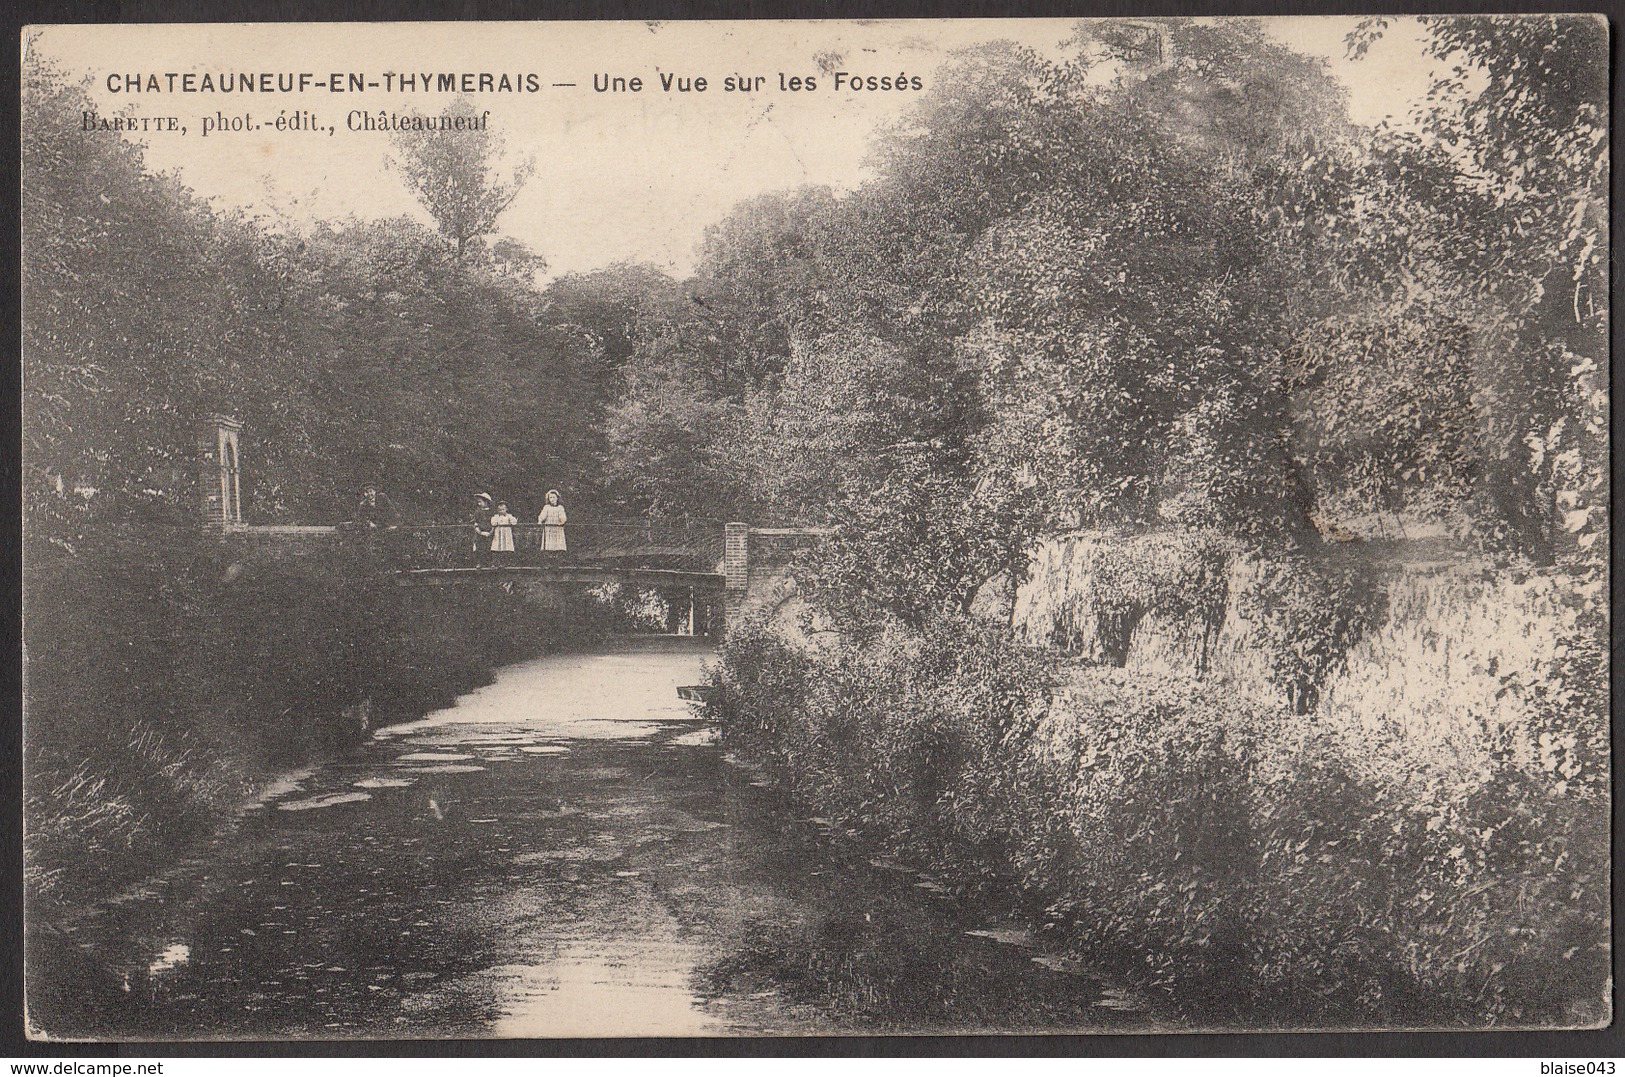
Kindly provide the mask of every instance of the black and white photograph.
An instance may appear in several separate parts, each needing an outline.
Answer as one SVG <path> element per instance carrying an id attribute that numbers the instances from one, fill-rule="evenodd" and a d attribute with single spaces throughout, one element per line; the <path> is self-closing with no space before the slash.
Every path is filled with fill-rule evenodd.
<path id="1" fill-rule="evenodd" d="M 22 32 L 23 979 L 27 1036 L 38 1043 L 416 1041 L 1602 1029 L 1612 1023 L 1609 416 L 1610 24 L 1598 14 L 892 20 L 39 25 Z"/>

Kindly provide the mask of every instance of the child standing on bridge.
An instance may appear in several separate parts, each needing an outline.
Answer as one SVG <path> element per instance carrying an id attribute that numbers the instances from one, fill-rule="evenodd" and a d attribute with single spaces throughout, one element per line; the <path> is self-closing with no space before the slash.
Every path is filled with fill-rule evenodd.
<path id="1" fill-rule="evenodd" d="M 471 540 L 472 562 L 476 566 L 488 562 L 490 557 L 490 541 L 492 534 L 490 519 L 493 513 L 493 504 L 490 495 L 482 492 L 476 495 L 474 508 L 470 518 L 474 533 Z"/>
<path id="2" fill-rule="evenodd" d="M 560 493 L 556 489 L 546 492 L 546 504 L 538 516 L 538 523 L 542 525 L 543 551 L 551 551 L 563 552 L 567 549 L 564 527 L 567 521 L 567 515 L 560 502 Z"/>
<path id="3" fill-rule="evenodd" d="M 499 502 L 496 507 L 496 514 L 491 517 L 491 547 L 493 563 L 504 564 L 510 561 L 515 548 L 513 528 L 518 522 L 517 518 L 508 512 L 506 503 Z"/>

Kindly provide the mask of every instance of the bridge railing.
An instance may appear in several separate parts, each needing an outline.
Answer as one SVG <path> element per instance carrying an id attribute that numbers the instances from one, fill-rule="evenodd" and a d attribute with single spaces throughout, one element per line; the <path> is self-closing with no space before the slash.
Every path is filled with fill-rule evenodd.
<path id="1" fill-rule="evenodd" d="M 490 564 L 522 566 L 581 564 L 627 568 L 658 568 L 705 572 L 716 572 L 723 557 L 724 534 L 721 522 L 683 518 L 667 519 L 599 520 L 563 525 L 566 550 L 545 550 L 545 526 L 537 524 L 511 524 L 514 551 L 492 555 L 490 537 L 481 536 L 473 523 L 450 525 L 407 525 L 373 533 L 369 538 L 389 560 L 402 569 L 471 568 Z"/>

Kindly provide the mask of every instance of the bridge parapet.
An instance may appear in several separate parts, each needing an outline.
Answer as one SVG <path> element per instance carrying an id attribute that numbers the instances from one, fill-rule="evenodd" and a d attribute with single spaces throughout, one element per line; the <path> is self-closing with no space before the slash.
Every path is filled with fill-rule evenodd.
<path id="1" fill-rule="evenodd" d="M 716 572 L 724 557 L 723 525 L 714 521 L 681 518 L 589 521 L 564 525 L 566 551 L 545 550 L 545 527 L 537 524 L 511 524 L 514 550 L 503 558 L 506 563 L 518 566 L 548 565 L 568 561 L 633 568 L 662 569 L 693 572 Z M 404 570 L 462 568 L 484 563 L 490 551 L 490 540 L 480 536 L 472 524 L 404 526 L 377 533 L 377 540 Z"/>

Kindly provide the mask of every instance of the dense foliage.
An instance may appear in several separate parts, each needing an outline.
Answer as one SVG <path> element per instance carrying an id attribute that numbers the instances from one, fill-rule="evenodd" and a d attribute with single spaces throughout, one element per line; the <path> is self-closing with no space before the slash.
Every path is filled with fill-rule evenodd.
<path id="1" fill-rule="evenodd" d="M 395 151 L 390 162 L 435 221 L 439 232 L 449 241 L 459 259 L 468 255 L 470 246 L 496 230 L 498 217 L 512 204 L 534 171 L 534 157 L 519 164 L 505 182 L 497 177 L 499 160 L 504 154 L 503 140 L 489 129 L 469 98 L 459 98 L 442 114 L 454 124 L 425 133 L 400 134 L 393 141 Z M 542 269 L 546 262 L 526 253 L 515 241 L 507 240 L 492 246 L 494 253 L 523 272 Z"/>
<path id="2" fill-rule="evenodd" d="M 950 538 L 954 501 L 997 501 L 1013 538 L 1037 523 L 1212 528 L 1269 548 L 1298 546 L 1375 516 L 1444 526 L 1502 554 L 1595 564 L 1606 506 L 1605 193 L 1603 27 L 1593 19 L 1549 17 L 1422 20 L 1428 50 L 1446 73 L 1410 121 L 1368 132 L 1348 122 L 1341 90 L 1320 65 L 1274 43 L 1246 20 L 1082 25 L 1063 62 L 997 44 L 962 54 L 907 119 L 875 140 L 872 180 L 844 196 L 815 188 L 747 201 L 707 234 L 698 269 L 635 341 L 609 439 L 609 464 L 635 502 L 669 512 L 702 497 L 720 514 L 873 526 L 871 504 L 906 474 L 941 476 L 934 545 L 983 541 L 980 528 Z M 898 540 L 919 541 L 921 513 L 899 513 Z M 1372 20 L 1350 42 L 1361 54 L 1386 26 Z"/>
<path id="3" fill-rule="evenodd" d="M 1385 631 L 1432 634 L 1454 676 L 1423 664 L 1401 666 L 1388 714 L 1321 706 L 1309 717 L 1184 673 L 1082 666 L 1014 647 L 1001 631 L 945 620 L 921 632 L 903 626 L 815 652 L 761 627 L 730 637 L 716 675 L 718 712 L 728 747 L 777 778 L 802 806 L 878 848 L 929 869 L 983 906 L 1010 901 L 1039 920 L 1088 967 L 1114 973 L 1195 1025 L 1234 1027 L 1593 1025 L 1606 1019 L 1609 948 L 1605 708 L 1555 715 L 1546 702 L 1491 724 L 1469 713 L 1418 714 L 1431 700 L 1497 689 L 1451 618 L 1414 608 Z M 1524 675 L 1543 701 L 1594 684 L 1558 663 L 1531 662 Z M 1341 684 L 1352 693 L 1381 676 L 1368 658 Z M 1555 628 L 1559 619 L 1529 606 L 1523 623 Z M 1281 640 L 1265 664 L 1300 661 Z M 1565 640 L 1588 636 L 1574 621 Z M 1496 626 L 1515 637 L 1517 622 Z"/>
<path id="4" fill-rule="evenodd" d="M 814 340 L 858 326 L 920 370 L 907 453 L 897 428 L 874 424 L 860 473 L 821 473 L 839 531 L 797 574 L 828 632 L 814 649 L 761 627 L 730 638 L 716 676 L 725 742 L 776 777 L 808 809 L 955 882 L 971 900 L 1019 902 L 1089 964 L 1106 965 L 1196 1024 L 1306 1026 L 1595 1025 L 1608 1019 L 1606 583 L 1605 374 L 1602 25 L 1593 19 L 1424 19 L 1429 51 L 1450 70 L 1409 125 L 1356 133 L 1325 74 L 1240 24 L 1159 23 L 1080 31 L 1074 63 L 1055 65 L 1003 48 L 965 58 L 980 76 L 940 90 L 878 148 L 876 182 L 807 216 L 832 242 L 798 236 L 798 278 L 816 278 L 818 303 L 781 307 Z M 1001 630 L 964 620 L 976 592 L 1003 573 L 1007 585 L 1045 591 L 1051 610 L 1025 605 L 1086 660 L 1020 650 Z M 1462 549 L 1371 543 L 1322 548 L 1320 539 L 1358 533 L 1373 519 L 1445 528 L 1495 555 L 1461 565 Z M 1092 529 L 1080 552 L 1029 563 L 1032 535 L 1080 523 Z M 782 384 L 810 372 L 792 339 Z M 1350 43 L 1363 51 L 1384 27 L 1372 21 Z"/>
<path id="5" fill-rule="evenodd" d="M 900 468 L 943 476 L 942 498 L 998 502 L 1011 524 L 1143 524 L 1214 528 L 1266 544 L 1297 544 L 1368 512 L 1434 520 L 1536 560 L 1592 556 L 1606 511 L 1605 92 L 1600 23 L 1579 18 L 1423 20 L 1429 48 L 1450 70 L 1410 123 L 1367 133 L 1348 123 L 1341 90 L 1319 64 L 1272 42 L 1247 20 L 1082 25 L 1063 61 L 993 44 L 957 57 L 904 121 L 875 140 L 872 180 L 843 195 L 814 188 L 748 200 L 708 231 L 689 281 L 628 265 L 536 286 L 541 257 L 499 237 L 498 220 L 529 175 L 524 162 L 505 178 L 494 135 L 455 131 L 400 146 L 397 170 L 436 223 L 347 221 L 306 229 L 221 214 L 143 167 L 139 146 L 83 135 L 59 118 L 84 106 L 81 92 L 35 64 L 25 86 L 29 464 L 31 522 L 83 509 L 72 489 L 185 505 L 187 423 L 206 410 L 232 411 L 255 431 L 251 488 L 260 515 L 340 516 L 366 477 L 423 516 L 457 511 L 475 488 L 521 501 L 557 486 L 572 504 L 789 522 L 852 520 Z M 1374 19 L 1351 42 L 1361 52 L 1385 29 Z"/>
<path id="6" fill-rule="evenodd" d="M 30 565 L 25 780 L 27 880 L 32 898 L 73 903 L 139 877 L 190 840 L 208 834 L 277 772 L 343 751 L 377 726 L 413 718 L 484 682 L 492 665 L 528 656 L 563 638 L 591 638 L 600 615 L 590 601 L 549 613 L 497 589 L 479 596 L 477 617 L 467 596 L 426 589 L 406 598 L 364 544 L 352 539 L 269 557 L 193 535 L 171 533 L 162 547 L 137 533 L 54 562 Z M 502 633 L 488 630 L 493 618 L 506 626 Z"/>
<path id="7" fill-rule="evenodd" d="M 71 120 L 89 101 L 50 71 L 34 68 L 26 76 L 23 135 L 25 272 L 24 349 L 26 539 L 65 548 L 89 541 L 98 521 L 187 519 L 195 504 L 195 423 L 212 411 L 233 415 L 246 425 L 244 491 L 250 520 L 319 523 L 348 518 L 361 482 L 376 481 L 413 519 L 459 520 L 472 493 L 485 489 L 523 509 L 557 487 L 570 499 L 601 500 L 596 468 L 603 445 L 603 411 L 616 387 L 605 346 L 616 326 L 573 281 L 552 301 L 536 292 L 529 270 L 498 242 L 458 249 L 413 220 L 342 221 L 311 228 L 224 214 L 196 199 L 175 179 L 146 172 L 140 146 L 83 133 Z"/>

